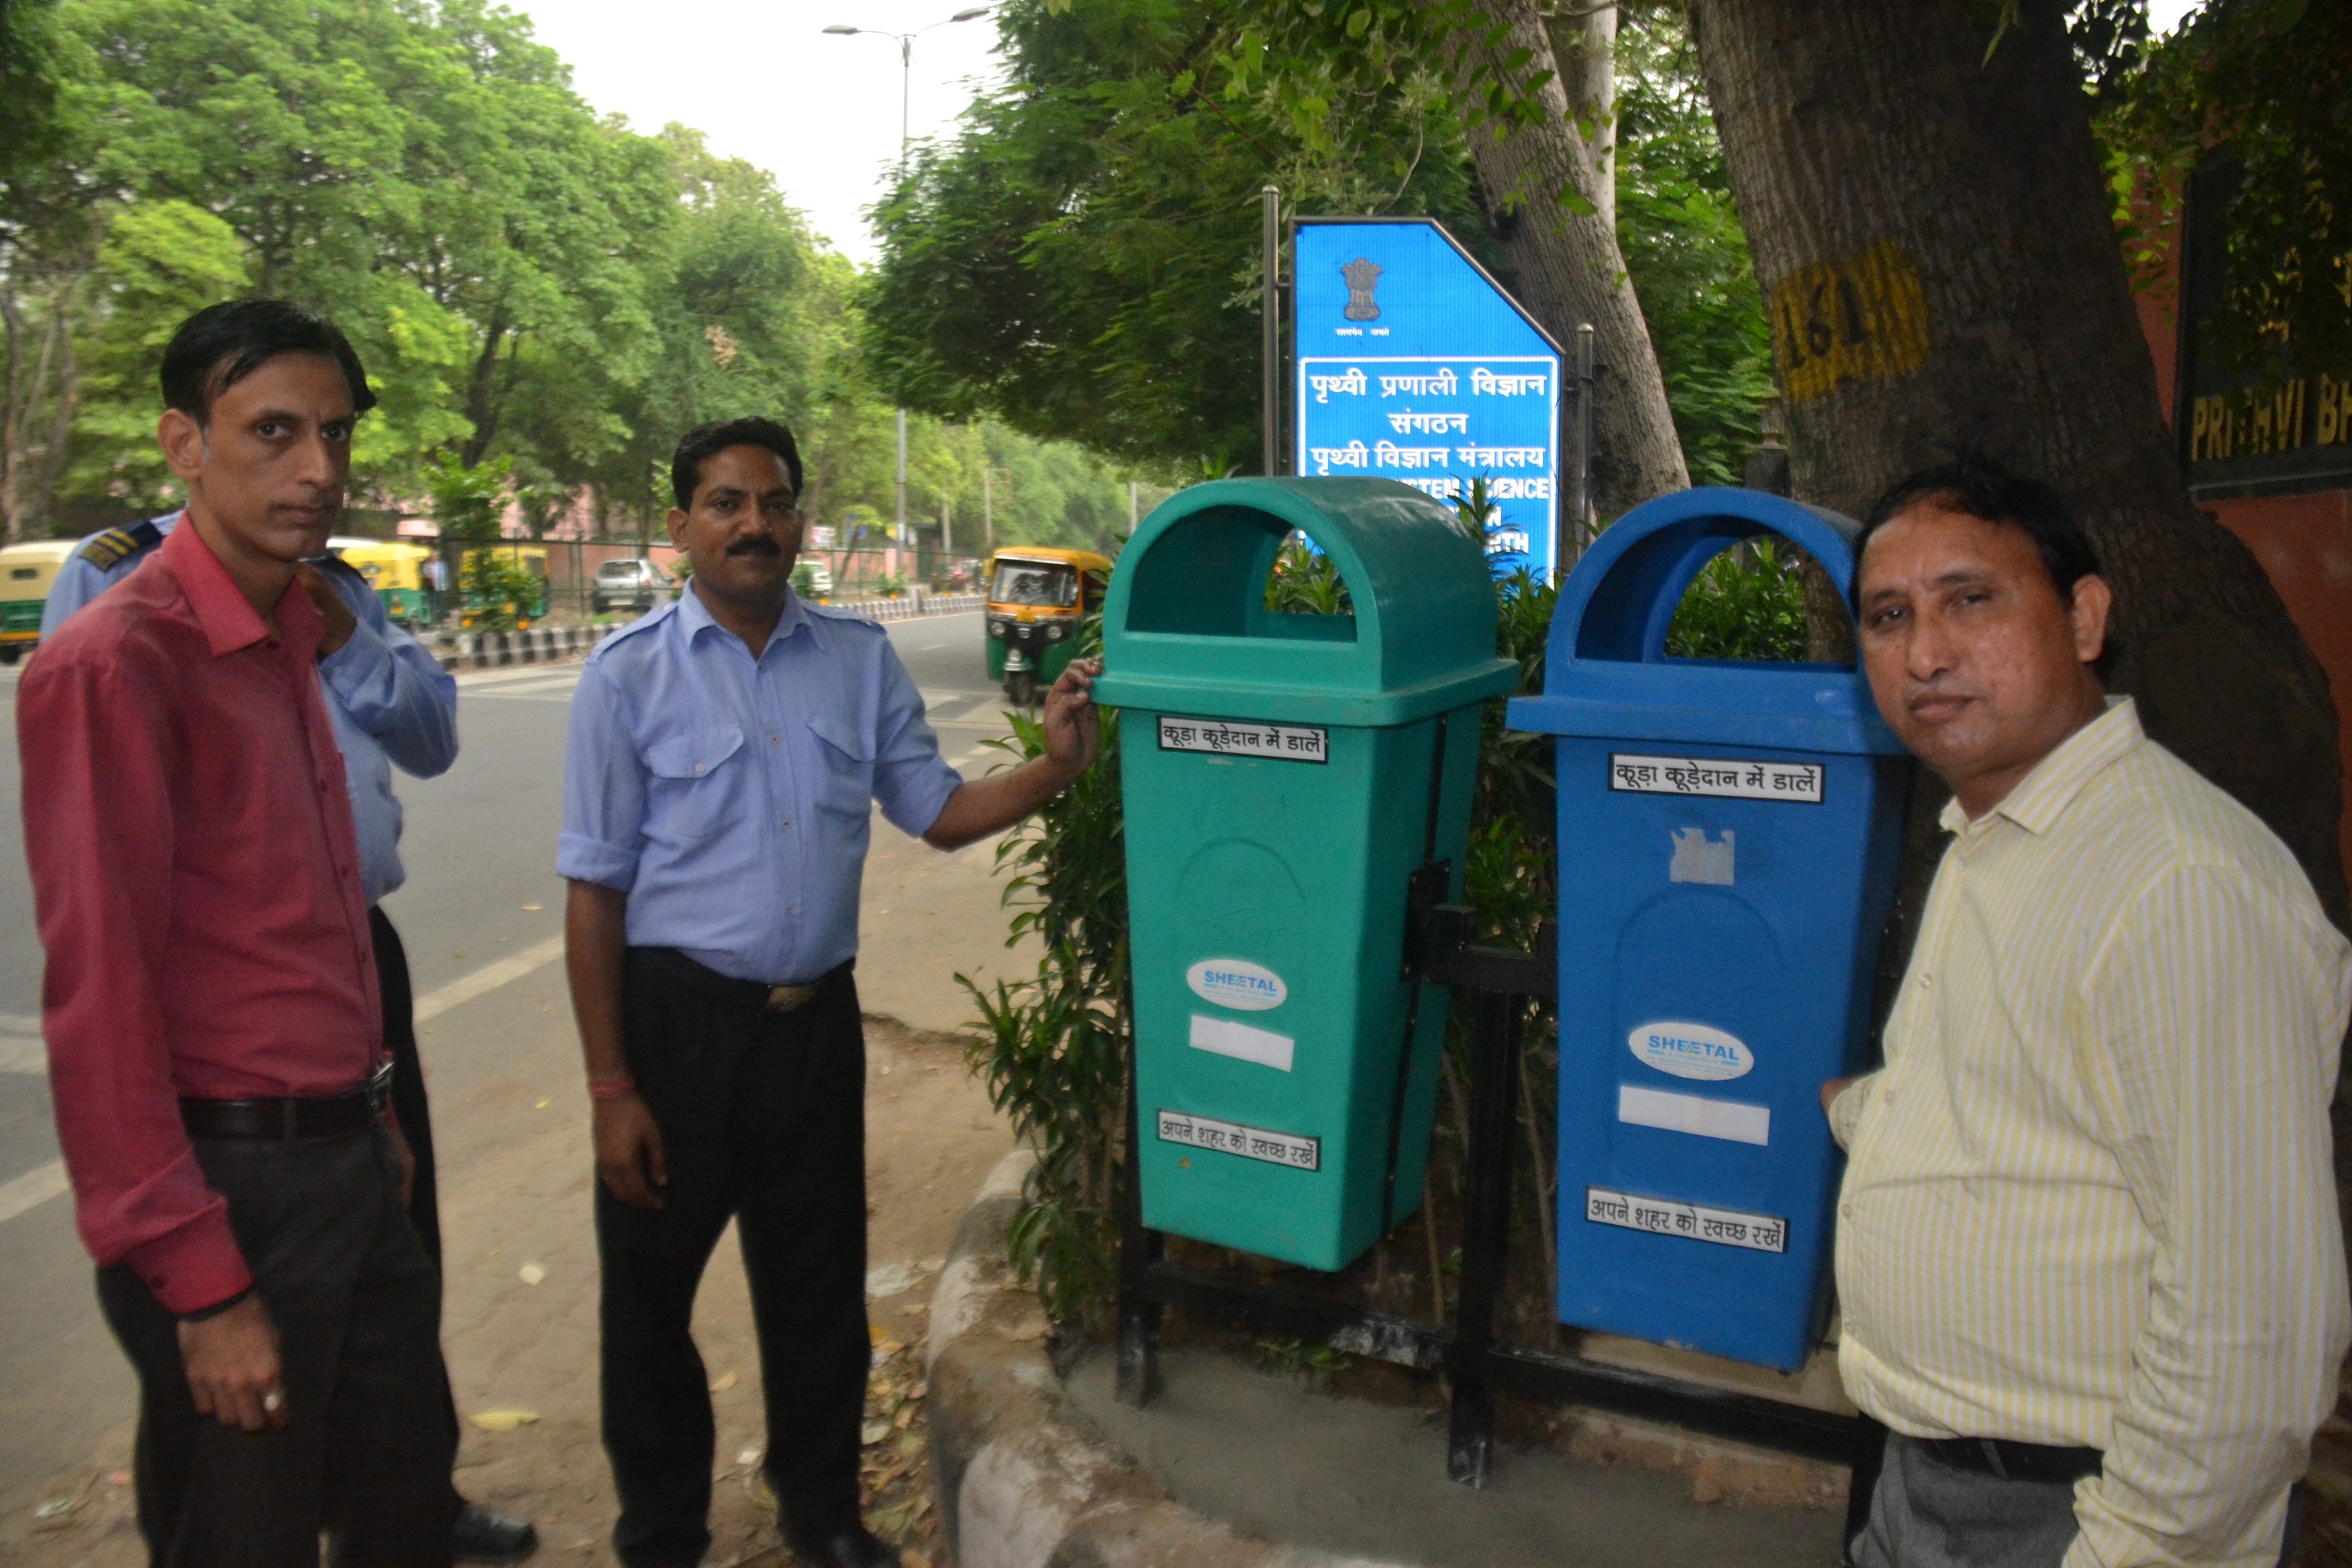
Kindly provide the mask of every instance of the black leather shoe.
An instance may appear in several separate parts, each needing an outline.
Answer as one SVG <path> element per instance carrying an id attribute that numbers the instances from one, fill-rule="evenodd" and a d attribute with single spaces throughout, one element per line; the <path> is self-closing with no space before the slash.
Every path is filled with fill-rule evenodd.
<path id="1" fill-rule="evenodd" d="M 898 1552 L 859 1525 L 853 1523 L 830 1531 L 804 1533 L 797 1531 L 788 1533 L 788 1542 L 799 1558 L 824 1568 L 900 1568 L 902 1561 Z"/>
<path id="2" fill-rule="evenodd" d="M 477 1503 L 464 1502 L 457 1514 L 453 1531 L 453 1557 L 460 1563 L 518 1563 L 529 1557 L 537 1550 L 539 1540 L 534 1526 L 525 1520 L 494 1511 Z"/>

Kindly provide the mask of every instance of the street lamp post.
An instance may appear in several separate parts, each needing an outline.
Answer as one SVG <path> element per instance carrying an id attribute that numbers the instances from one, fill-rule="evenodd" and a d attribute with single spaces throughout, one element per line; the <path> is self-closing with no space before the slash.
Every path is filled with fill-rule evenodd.
<path id="1" fill-rule="evenodd" d="M 824 34 L 843 37 L 862 35 L 889 37 L 899 45 L 902 65 L 902 107 L 899 174 L 903 180 L 905 158 L 908 142 L 912 48 L 916 38 L 935 27 L 973 20 L 991 13 L 992 5 L 968 6 L 945 19 L 904 34 L 843 24 L 830 25 L 822 29 Z M 908 445 L 907 411 L 903 405 L 896 410 L 896 543 L 902 552 L 907 546 L 907 494 Z"/>

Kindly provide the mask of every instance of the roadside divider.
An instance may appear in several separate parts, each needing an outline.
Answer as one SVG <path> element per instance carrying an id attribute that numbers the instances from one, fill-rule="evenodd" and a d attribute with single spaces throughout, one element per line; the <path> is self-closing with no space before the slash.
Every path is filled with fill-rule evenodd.
<path id="1" fill-rule="evenodd" d="M 551 661 L 584 653 L 621 626 L 541 626 L 520 631 L 488 633 L 429 632 L 423 638 L 445 669 L 478 669 Z M 898 598 L 834 601 L 828 606 L 852 610 L 879 622 L 982 610 L 985 595 L 975 594 L 940 595 L 913 594 Z"/>

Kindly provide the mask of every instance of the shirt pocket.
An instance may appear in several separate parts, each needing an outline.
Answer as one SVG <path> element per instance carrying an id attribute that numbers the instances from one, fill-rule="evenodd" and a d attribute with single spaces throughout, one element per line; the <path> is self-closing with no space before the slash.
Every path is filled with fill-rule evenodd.
<path id="1" fill-rule="evenodd" d="M 818 742 L 814 749 L 820 763 L 812 787 L 814 803 L 820 809 L 863 822 L 869 815 L 873 797 L 874 742 L 853 724 L 835 714 L 820 713 L 807 718 L 806 724 Z"/>
<path id="2" fill-rule="evenodd" d="M 706 779 L 740 751 L 744 741 L 741 730 L 735 726 L 723 726 L 684 732 L 651 743 L 644 753 L 646 770 L 656 778 L 687 782 Z"/>

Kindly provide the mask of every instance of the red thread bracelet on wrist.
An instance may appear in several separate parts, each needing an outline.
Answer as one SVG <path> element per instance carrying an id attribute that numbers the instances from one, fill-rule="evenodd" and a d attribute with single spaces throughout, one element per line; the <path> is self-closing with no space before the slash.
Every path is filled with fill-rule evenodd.
<path id="1" fill-rule="evenodd" d="M 633 1097 L 636 1094 L 636 1087 L 633 1079 L 625 1077 L 617 1079 L 606 1080 L 591 1080 L 586 1087 L 592 1100 L 612 1100 Z"/>

